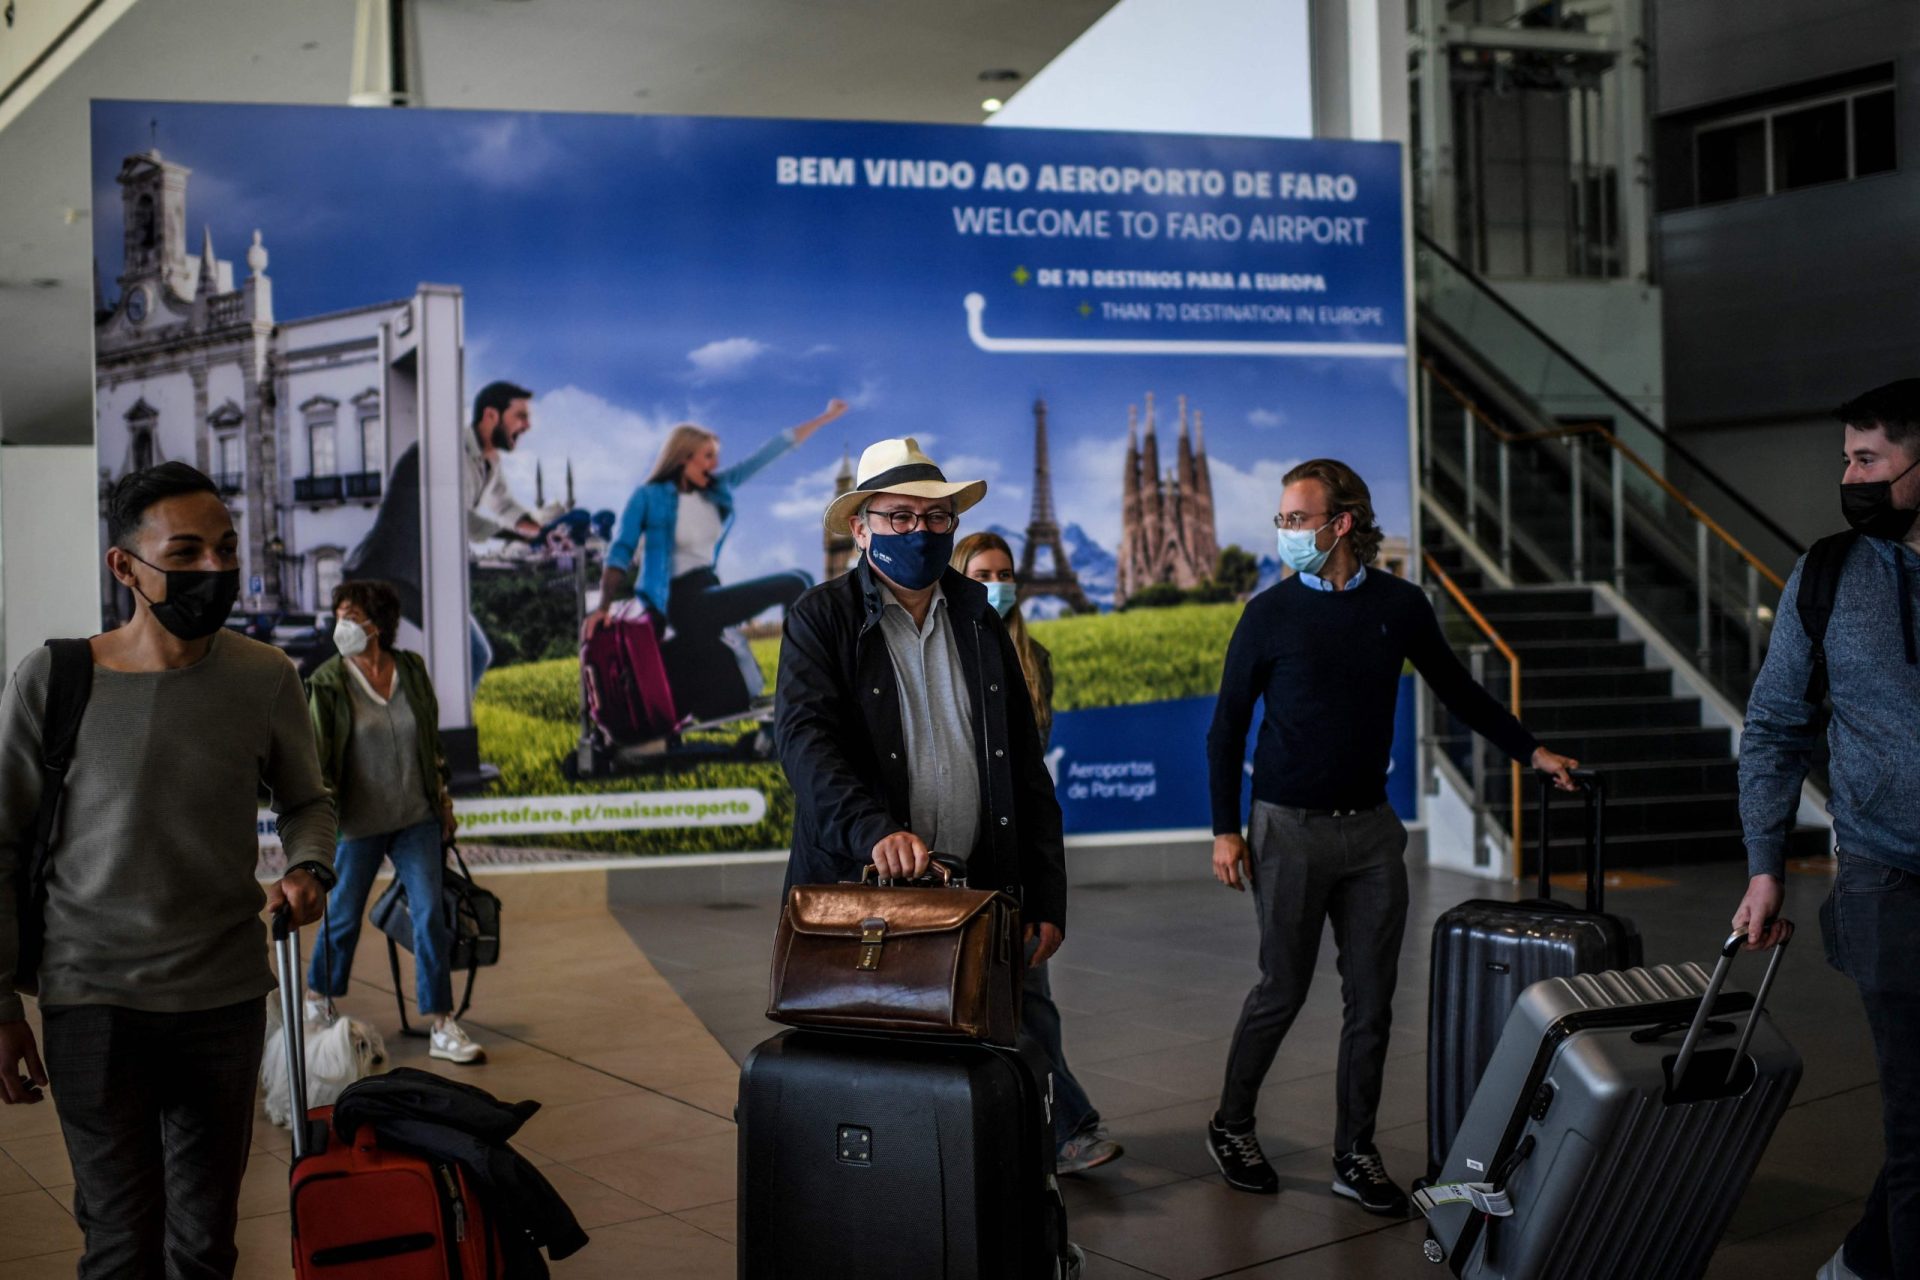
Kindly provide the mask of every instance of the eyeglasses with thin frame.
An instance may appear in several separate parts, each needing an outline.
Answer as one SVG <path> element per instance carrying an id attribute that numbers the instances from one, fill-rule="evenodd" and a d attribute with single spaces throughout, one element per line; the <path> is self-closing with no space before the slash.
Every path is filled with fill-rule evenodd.
<path id="1" fill-rule="evenodd" d="M 1295 512 L 1278 514 L 1273 517 L 1273 524 L 1278 529 L 1293 531 L 1300 531 L 1323 526 L 1310 524 L 1307 522 L 1318 520 L 1324 521 L 1337 518 L 1337 514 L 1329 512 L 1311 513 Z"/>
<path id="2" fill-rule="evenodd" d="M 958 517 L 952 512 L 942 509 L 935 509 L 920 513 L 905 509 L 893 509 L 885 510 L 871 509 L 866 513 L 870 524 L 877 519 L 884 519 L 894 534 L 904 534 L 912 532 L 921 527 L 936 535 L 943 535 L 957 527 Z"/>

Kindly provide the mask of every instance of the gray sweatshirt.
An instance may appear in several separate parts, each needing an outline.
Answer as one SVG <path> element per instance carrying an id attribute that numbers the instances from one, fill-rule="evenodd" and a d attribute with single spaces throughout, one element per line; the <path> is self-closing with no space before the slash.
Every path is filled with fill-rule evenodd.
<path id="1" fill-rule="evenodd" d="M 1831 752 L 1829 809 L 1841 851 L 1920 874 L 1920 771 L 1912 767 L 1920 740 L 1920 661 L 1920 605 L 1920 558 L 1903 544 L 1861 536 L 1844 564 L 1825 641 L 1833 714 L 1827 735 Z M 1751 693 L 1739 752 L 1740 807 L 1751 875 L 1783 875 L 1786 841 L 1816 744 L 1814 710 L 1803 700 L 1811 668 L 1811 646 L 1796 611 L 1804 558 L 1788 580 L 1780 601 L 1765 661 Z"/>
<path id="2" fill-rule="evenodd" d="M 312 860 L 332 866 L 336 812 L 324 784 L 302 686 L 293 664 L 277 649 L 222 630 L 204 660 L 187 668 L 151 673 L 119 673 L 95 665 L 91 695 L 75 747 L 50 865 L 45 946 L 38 985 L 42 1004 L 111 1004 L 159 1012 L 201 1011 L 258 997 L 273 987 L 260 914 L 265 896 L 256 879 L 258 784 L 268 787 L 289 864 Z M 38 752 L 52 656 L 42 647 L 23 660 L 0 700 L 0 1022 L 23 1016 L 12 978 L 18 952 L 15 871 L 29 855 L 41 783 Z"/>

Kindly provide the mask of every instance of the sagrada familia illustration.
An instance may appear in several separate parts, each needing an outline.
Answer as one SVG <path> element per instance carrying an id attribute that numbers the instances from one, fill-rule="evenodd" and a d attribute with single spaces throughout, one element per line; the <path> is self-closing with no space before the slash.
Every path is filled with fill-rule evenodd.
<path id="1" fill-rule="evenodd" d="M 1161 474 L 1153 392 L 1146 393 L 1144 440 L 1138 439 L 1139 417 L 1136 406 L 1129 406 L 1129 442 L 1123 485 L 1123 519 L 1115 600 L 1117 606 L 1144 587 L 1167 582 L 1186 590 L 1211 577 L 1218 555 L 1213 495 L 1201 414 L 1195 409 L 1190 439 L 1186 396 L 1178 398 L 1178 436 L 1176 465 Z"/>

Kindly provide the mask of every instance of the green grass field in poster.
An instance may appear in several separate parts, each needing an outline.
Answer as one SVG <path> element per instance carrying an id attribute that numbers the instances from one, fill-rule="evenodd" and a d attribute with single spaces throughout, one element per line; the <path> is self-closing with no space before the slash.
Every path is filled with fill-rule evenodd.
<path id="1" fill-rule="evenodd" d="M 794 804 L 778 763 L 707 763 L 640 776 L 581 782 L 569 781 L 561 772 L 561 760 L 576 747 L 579 731 L 579 670 L 576 658 L 524 663 L 488 672 L 475 698 L 475 718 L 483 758 L 502 770 L 495 795 L 524 796 L 651 790 L 750 787 L 766 793 L 769 808 L 761 822 L 748 826 L 508 837 L 488 843 L 610 854 L 648 854 L 784 848 L 789 844 Z M 1056 712 L 1209 695 L 1216 689 L 1226 645 L 1243 606 L 1233 602 L 1070 617 L 1032 624 L 1033 635 L 1053 653 Z M 754 651 L 771 689 L 777 665 L 778 637 L 754 642 Z M 721 742 L 739 733 L 708 736 Z"/>

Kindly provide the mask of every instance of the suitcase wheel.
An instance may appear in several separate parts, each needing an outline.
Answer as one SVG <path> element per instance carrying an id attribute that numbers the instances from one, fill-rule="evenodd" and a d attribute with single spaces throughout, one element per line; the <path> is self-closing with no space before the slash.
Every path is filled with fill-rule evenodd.
<path id="1" fill-rule="evenodd" d="M 1430 1235 L 1423 1241 L 1423 1254 L 1430 1263 L 1439 1264 L 1444 1263 L 1446 1259 L 1445 1249 L 1437 1239 Z"/>

